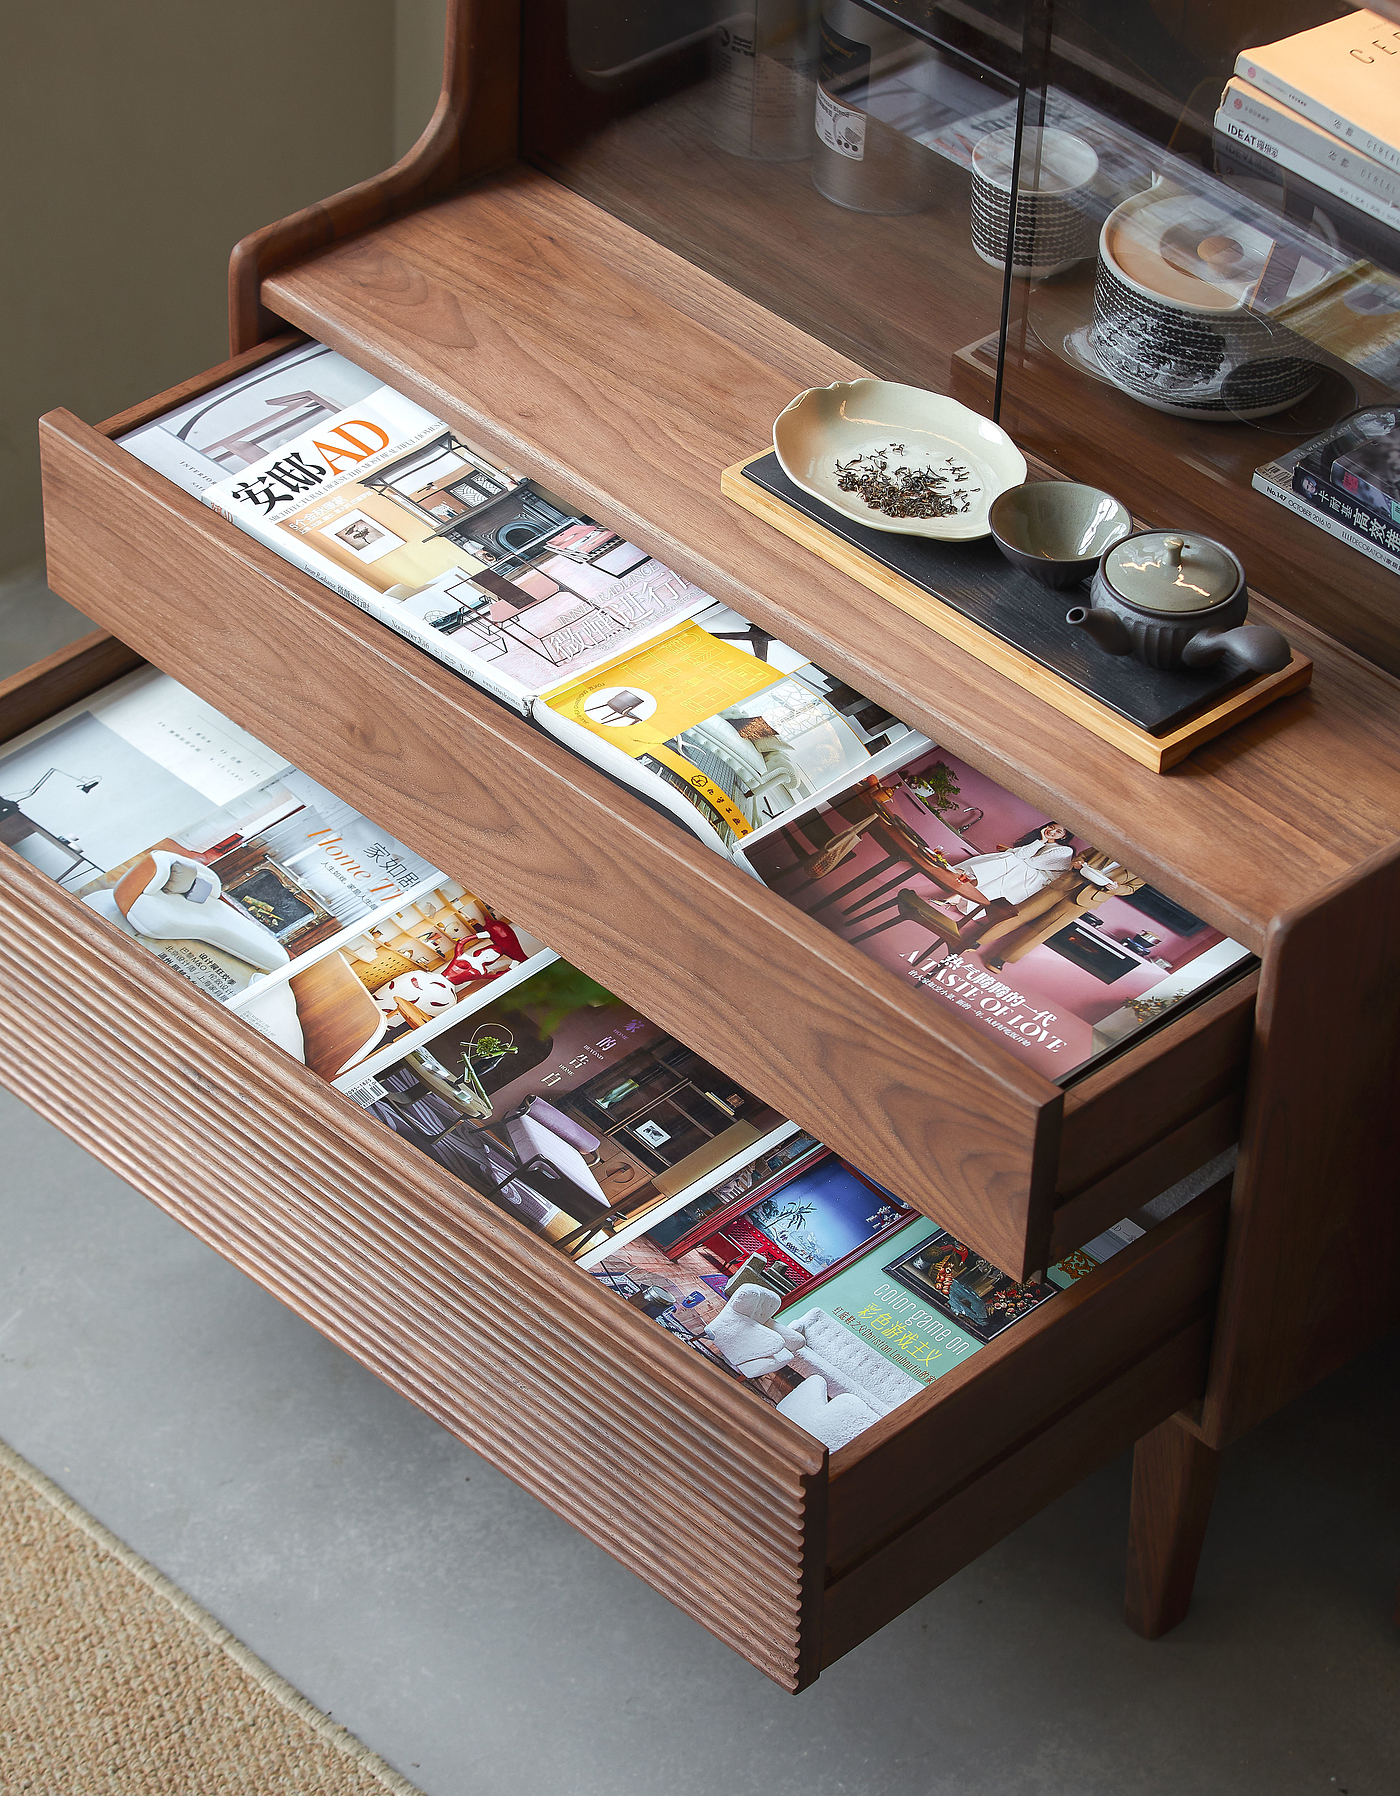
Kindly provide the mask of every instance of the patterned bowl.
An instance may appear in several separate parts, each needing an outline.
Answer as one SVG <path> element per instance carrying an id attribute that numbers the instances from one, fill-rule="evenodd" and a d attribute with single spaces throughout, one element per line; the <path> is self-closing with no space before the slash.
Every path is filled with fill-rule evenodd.
<path id="1" fill-rule="evenodd" d="M 1260 230 L 1228 214 L 1215 202 L 1160 182 L 1119 205 L 1105 221 L 1100 236 L 1089 344 L 1105 377 L 1147 406 L 1175 415 L 1227 421 L 1265 417 L 1291 407 L 1315 386 L 1322 373 L 1315 348 L 1255 302 L 1273 244 Z M 1326 279 L 1326 269 L 1302 259 L 1272 309 L 1306 295 Z"/>

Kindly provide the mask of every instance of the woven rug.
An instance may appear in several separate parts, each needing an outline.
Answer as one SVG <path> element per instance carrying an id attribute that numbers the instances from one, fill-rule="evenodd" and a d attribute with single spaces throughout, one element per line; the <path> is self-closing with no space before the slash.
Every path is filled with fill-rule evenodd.
<path id="1" fill-rule="evenodd" d="M 386 1796 L 420 1796 L 412 1785 L 299 1694 L 189 1598 L 68 1498 L 59 1488 L 0 1442 L 0 1790 L 42 1796 Z"/>

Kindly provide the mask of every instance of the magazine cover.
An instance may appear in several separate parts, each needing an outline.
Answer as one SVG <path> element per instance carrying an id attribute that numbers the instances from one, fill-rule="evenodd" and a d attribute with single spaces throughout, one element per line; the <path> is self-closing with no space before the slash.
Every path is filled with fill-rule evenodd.
<path id="1" fill-rule="evenodd" d="M 524 713 L 532 698 L 711 602 L 703 592 L 529 479 L 512 474 L 476 454 L 450 426 L 317 344 L 278 359 L 121 440 L 126 447 L 321 582 Z"/>
<path id="2" fill-rule="evenodd" d="M 874 773 L 784 820 L 782 828 L 740 849 L 740 857 L 765 883 L 909 982 L 989 1031 L 1048 1078 L 1061 1081 L 1250 958 L 1247 950 L 1145 883 L 1144 878 L 943 749 L 929 746 L 888 773 Z"/>
<path id="3" fill-rule="evenodd" d="M 378 390 L 381 381 L 320 343 L 308 342 L 277 356 L 118 439 L 131 453 L 197 498 L 220 480 L 248 469 L 284 445 Z"/>
<path id="4" fill-rule="evenodd" d="M 1019 1287 L 927 1218 L 918 1216 L 819 1145 L 748 1210 L 697 1239 L 695 1230 L 675 1238 L 678 1217 L 596 1262 L 593 1275 L 727 1375 L 739 1380 L 835 1451 L 1145 1231 L 1129 1219 L 1070 1256 L 1039 1282 Z"/>
<path id="5" fill-rule="evenodd" d="M 723 1298 L 726 1286 L 755 1276 L 785 1299 L 862 1257 L 872 1245 L 919 1215 L 806 1133 L 798 1131 L 645 1230 L 647 1254 L 660 1253 L 669 1267 L 672 1280 L 688 1278 Z M 586 1269 L 612 1263 L 631 1243 L 607 1243 L 584 1261 Z"/>
<path id="6" fill-rule="evenodd" d="M 581 755 L 668 809 L 706 843 L 723 853 L 835 786 L 896 742 L 923 742 L 887 712 L 724 606 L 715 604 L 692 619 L 664 631 L 643 648 L 607 663 L 534 704 L 534 720 Z"/>
<path id="7" fill-rule="evenodd" d="M 672 1200 L 683 1202 L 709 1178 L 723 1179 L 787 1130 L 786 1118 L 572 965 L 554 956 L 502 980 L 494 992 L 417 1030 L 408 1051 L 393 1046 L 370 1057 L 336 1083 L 383 1123 L 493 1202 L 576 1258 Z"/>
<path id="8" fill-rule="evenodd" d="M 384 1041 L 400 1039 L 544 951 L 540 944 L 172 679 L 147 667 L 17 739 L 0 760 L 0 839 L 118 928 L 323 1076 L 333 1079 Z"/>

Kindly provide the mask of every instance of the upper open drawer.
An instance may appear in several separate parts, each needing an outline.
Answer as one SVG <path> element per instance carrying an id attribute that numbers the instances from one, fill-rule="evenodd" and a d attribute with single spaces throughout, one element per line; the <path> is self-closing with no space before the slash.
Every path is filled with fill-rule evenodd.
<path id="1" fill-rule="evenodd" d="M 1247 1050 L 1251 989 L 1244 982 L 1102 1069 L 1089 1096 L 1066 1095 L 956 1013 L 933 1004 L 852 946 L 653 815 L 633 796 L 136 462 L 109 437 L 228 378 L 240 364 L 226 364 L 96 431 L 57 413 L 43 425 L 50 578 L 57 590 L 147 657 L 454 874 L 469 869 L 474 886 L 575 962 L 1017 1277 L 1043 1266 L 1074 1229 L 1085 1240 L 1125 1208 L 1103 1181 L 1166 1141 L 1175 1155 L 1204 1157 L 1231 1138 Z M 1189 1056 L 1168 1052 L 1180 1029 L 1195 1042 Z M 1112 1095 L 1121 1088 L 1135 1093 L 1125 1116 Z"/>

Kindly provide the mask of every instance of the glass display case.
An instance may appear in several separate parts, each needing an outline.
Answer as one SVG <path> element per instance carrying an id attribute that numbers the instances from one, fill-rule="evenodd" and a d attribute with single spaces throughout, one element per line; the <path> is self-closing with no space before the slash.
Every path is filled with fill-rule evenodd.
<path id="1" fill-rule="evenodd" d="M 526 0 L 523 154 L 565 184 L 881 376 L 950 393 L 1003 424 L 1023 448 L 1069 476 L 1110 488 L 1149 523 L 1202 530 L 1233 547 L 1254 583 L 1392 671 L 1400 672 L 1400 412 L 1400 25 L 1400 4 L 1366 12 L 1323 0 L 825 0 L 673 0 L 640 8 L 618 0 Z"/>

